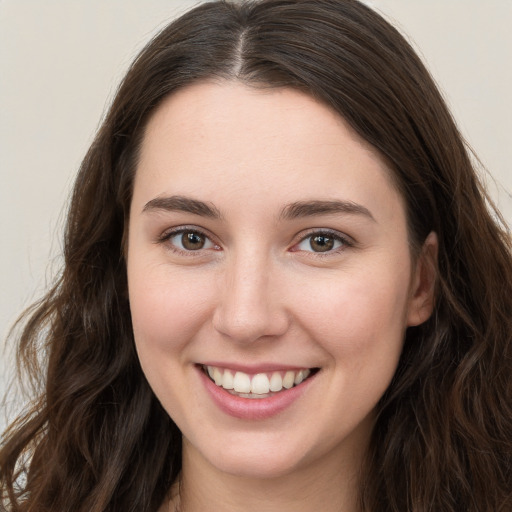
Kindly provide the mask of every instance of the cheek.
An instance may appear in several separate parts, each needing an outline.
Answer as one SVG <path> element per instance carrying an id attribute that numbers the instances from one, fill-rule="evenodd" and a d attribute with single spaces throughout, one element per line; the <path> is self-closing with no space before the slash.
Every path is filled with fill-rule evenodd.
<path id="1" fill-rule="evenodd" d="M 208 297 L 212 295 L 212 291 L 204 277 L 195 273 L 171 272 L 169 268 L 164 265 L 146 267 L 141 272 L 134 263 L 131 272 L 129 267 L 128 277 L 130 304 L 134 334 L 137 348 L 141 353 L 145 348 L 161 352 L 172 352 L 181 349 L 195 334 L 209 312 L 211 301 Z"/>
<path id="2" fill-rule="evenodd" d="M 186 384 L 187 377 L 185 368 L 187 368 L 189 349 L 205 324 L 209 312 L 208 305 L 209 301 L 204 298 L 206 294 L 211 294 L 202 277 L 196 279 L 191 275 L 187 276 L 182 273 L 172 273 L 168 267 L 162 264 L 144 267 L 133 264 L 128 270 L 129 295 L 135 344 L 141 367 L 151 387 L 162 404 L 177 423 L 183 422 L 182 396 L 186 396 L 189 391 Z M 172 376 L 172 386 L 168 384 Z"/>
<path id="3" fill-rule="evenodd" d="M 300 299 L 299 306 L 302 312 L 300 316 L 303 326 L 315 340 L 341 364 L 350 361 L 350 365 L 357 367 L 366 366 L 371 355 L 376 364 L 389 359 L 394 362 L 401 349 L 405 328 L 405 322 L 408 299 L 408 270 L 406 265 L 404 272 L 391 269 L 387 272 L 382 272 L 382 266 L 376 273 L 367 268 L 364 273 L 356 272 L 341 276 L 328 281 L 317 283 L 314 287 L 309 284 L 309 293 Z"/>

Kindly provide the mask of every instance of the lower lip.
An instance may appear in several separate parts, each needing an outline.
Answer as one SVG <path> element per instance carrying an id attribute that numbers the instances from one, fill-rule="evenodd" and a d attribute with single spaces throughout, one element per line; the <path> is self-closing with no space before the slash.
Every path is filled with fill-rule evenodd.
<path id="1" fill-rule="evenodd" d="M 311 376 L 300 384 L 290 389 L 284 390 L 270 397 L 256 399 L 239 397 L 230 393 L 223 388 L 216 385 L 204 372 L 202 368 L 198 368 L 202 381 L 213 401 L 223 412 L 229 415 L 240 419 L 251 420 L 261 420 L 269 418 L 280 413 L 292 405 L 295 401 L 299 399 L 304 392 L 309 386 L 315 375 Z"/>

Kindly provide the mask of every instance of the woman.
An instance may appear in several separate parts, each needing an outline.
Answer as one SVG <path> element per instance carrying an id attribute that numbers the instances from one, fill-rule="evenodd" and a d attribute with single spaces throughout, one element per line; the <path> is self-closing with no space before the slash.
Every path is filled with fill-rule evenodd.
<path id="1" fill-rule="evenodd" d="M 491 511 L 512 509 L 512 407 L 511 386 L 512 261 L 508 236 L 497 212 L 490 213 L 464 144 L 430 76 L 404 39 L 376 13 L 354 0 L 265 0 L 247 3 L 213 2 L 200 6 L 171 24 L 147 46 L 131 67 L 79 172 L 69 212 L 65 243 L 65 266 L 59 281 L 28 317 L 20 342 L 20 358 L 36 376 L 35 356 L 41 348 L 48 354 L 45 387 L 38 402 L 8 430 L 0 457 L 5 508 L 15 511 L 320 510 L 329 511 Z"/>

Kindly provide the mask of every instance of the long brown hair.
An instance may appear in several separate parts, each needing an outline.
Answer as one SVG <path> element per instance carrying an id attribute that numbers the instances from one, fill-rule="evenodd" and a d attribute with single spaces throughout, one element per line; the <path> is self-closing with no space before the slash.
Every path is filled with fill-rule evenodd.
<path id="1" fill-rule="evenodd" d="M 171 24 L 149 43 L 129 70 L 78 174 L 67 220 L 63 272 L 47 295 L 26 314 L 19 340 L 18 361 L 32 377 L 44 374 L 40 396 L 6 433 L 0 453 L 2 506 L 13 511 L 155 512 L 181 469 L 181 434 L 155 398 L 141 370 L 134 347 L 128 300 L 123 245 L 138 154 L 147 120 L 167 95 L 196 81 L 215 78 L 240 81 L 255 87 L 290 87 L 301 90 L 330 106 L 387 159 L 406 204 L 411 248 L 416 251 L 431 230 L 439 236 L 439 278 L 435 310 L 429 322 L 407 330 L 403 353 L 394 379 L 378 407 L 378 417 L 361 479 L 360 508 L 364 512 L 391 511 L 494 512 L 512 510 L 512 265 L 510 238 L 497 212 L 493 210 L 477 178 L 468 151 L 430 75 L 404 38 L 376 13 L 356 0 L 266 0 L 251 2 L 212 2 L 201 5 Z M 45 365 L 37 366 L 39 353 L 46 354 Z"/>

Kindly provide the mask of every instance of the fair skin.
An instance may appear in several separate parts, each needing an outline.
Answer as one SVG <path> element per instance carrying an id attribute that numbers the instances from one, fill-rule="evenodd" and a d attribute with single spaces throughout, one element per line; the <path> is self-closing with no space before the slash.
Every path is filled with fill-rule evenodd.
<path id="1" fill-rule="evenodd" d="M 413 259 L 408 242 L 404 204 L 381 157 L 326 106 L 299 92 L 286 89 L 264 91 L 231 82 L 193 84 L 166 99 L 148 122 L 136 175 L 130 216 L 127 258 L 129 292 L 136 346 L 143 370 L 158 399 L 183 433 L 183 462 L 180 505 L 182 511 L 355 511 L 357 476 L 374 421 L 374 409 L 396 370 L 406 327 L 424 322 L 432 312 L 436 236 L 430 234 L 419 257 Z M 234 390 L 223 389 L 238 371 L 240 380 Z M 268 391 L 269 381 L 283 388 L 279 391 Z M 256 388 L 254 375 L 259 374 L 264 388 Z M 241 392 L 241 382 L 249 382 L 253 388 Z M 305 379 L 294 387 L 289 378 Z M 172 510 L 173 503 L 166 503 L 162 510 Z"/>

